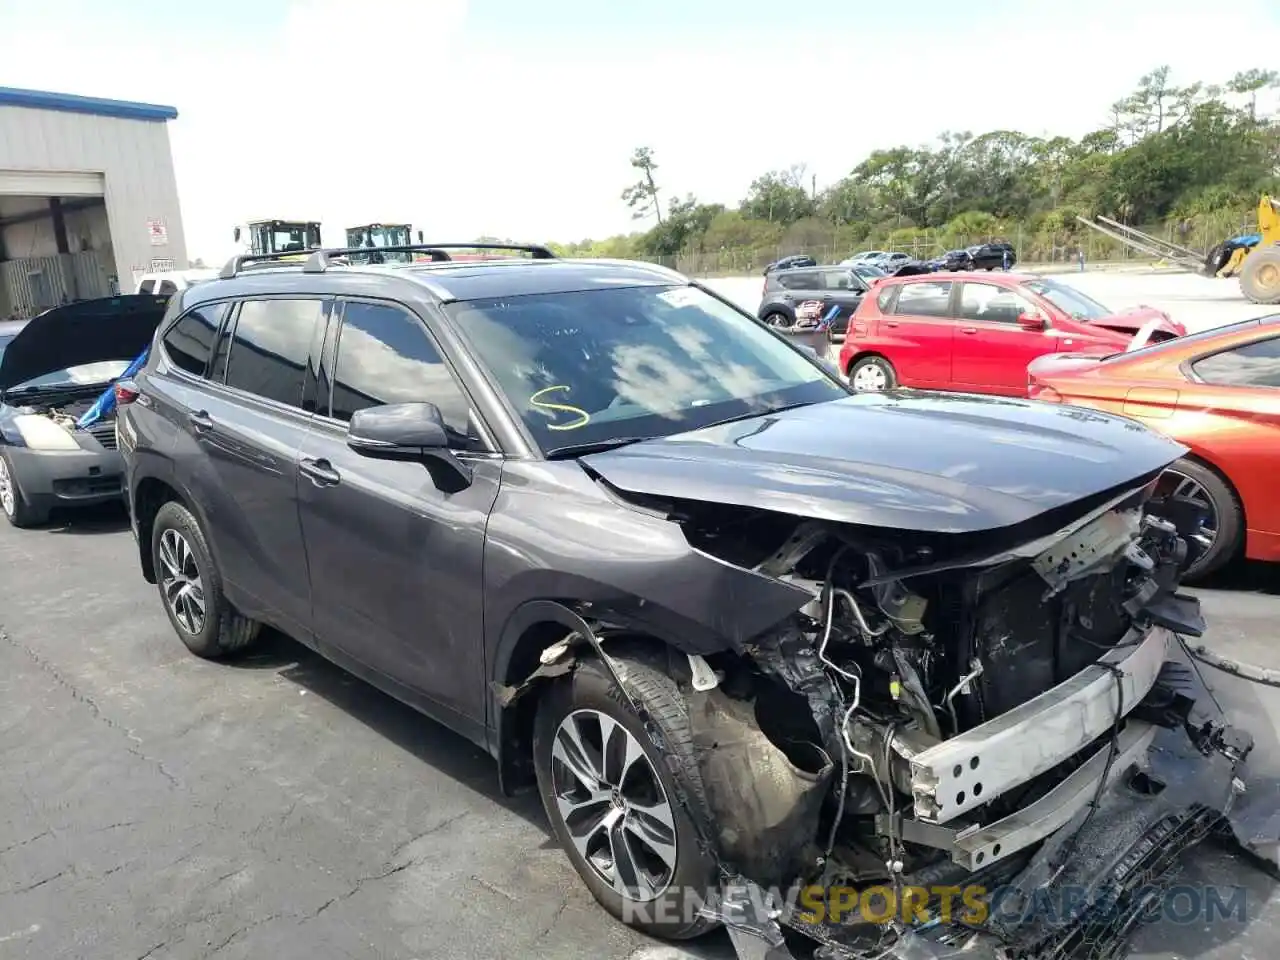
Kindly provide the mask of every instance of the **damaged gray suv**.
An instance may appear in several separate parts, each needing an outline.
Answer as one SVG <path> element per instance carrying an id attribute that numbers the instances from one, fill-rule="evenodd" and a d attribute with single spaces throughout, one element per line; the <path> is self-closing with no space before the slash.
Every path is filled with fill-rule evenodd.
<path id="1" fill-rule="evenodd" d="M 815 358 L 698 283 L 651 264 L 556 259 L 542 247 L 510 248 L 511 258 L 458 262 L 441 245 L 405 248 L 432 263 L 353 264 L 345 251 L 315 251 L 303 265 L 239 256 L 215 279 L 174 295 L 141 373 L 117 387 L 120 440 L 141 563 L 180 639 L 200 657 L 228 657 L 250 647 L 263 624 L 279 630 L 491 751 L 503 790 L 538 789 L 556 837 L 597 901 L 625 923 L 676 940 L 725 924 L 742 955 L 786 957 L 782 927 L 798 929 L 832 959 L 874 948 L 885 956 L 1067 956 L 1082 947 L 1119 951 L 1178 855 L 1215 831 L 1269 852 L 1243 764 L 1252 740 L 1223 719 L 1188 661 L 1183 638 L 1203 632 L 1197 601 L 1179 592 L 1195 505 L 1154 499 L 1156 478 L 1186 451 L 1131 420 L 1017 399 L 910 393 L 855 396 Z M 1087 892 L 1070 915 L 1010 909 L 1048 890 Z M 966 906 L 999 889 L 1003 905 L 964 913 L 945 901 L 944 891 L 964 889 Z M 868 907 L 870 887 L 899 906 Z"/>

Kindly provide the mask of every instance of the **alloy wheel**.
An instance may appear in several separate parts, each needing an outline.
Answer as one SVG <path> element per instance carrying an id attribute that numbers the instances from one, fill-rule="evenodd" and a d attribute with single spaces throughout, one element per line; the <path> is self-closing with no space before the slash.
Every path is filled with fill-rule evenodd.
<path id="1" fill-rule="evenodd" d="M 6 461 L 0 456 L 0 507 L 8 517 L 14 517 L 16 510 L 16 492 L 10 476 Z"/>
<path id="2" fill-rule="evenodd" d="M 1218 520 L 1216 508 L 1212 498 L 1202 485 L 1192 478 L 1173 469 L 1165 470 L 1165 476 L 1169 485 L 1169 496 L 1189 500 L 1204 508 L 1205 516 L 1200 528 L 1192 537 L 1203 555 L 1211 549 L 1218 536 Z"/>
<path id="3" fill-rule="evenodd" d="M 672 880 L 678 861 L 674 811 L 657 773 L 637 738 L 619 722 L 594 709 L 579 709 L 566 716 L 557 729 L 551 749 L 551 785 L 558 812 L 579 855 L 618 895 L 635 902 L 648 902 L 662 895 Z"/>
<path id="4" fill-rule="evenodd" d="M 877 392 L 885 390 L 887 386 L 887 376 L 883 368 L 874 363 L 868 363 L 856 370 L 851 383 L 857 392 Z"/>
<path id="5" fill-rule="evenodd" d="M 206 604 L 203 581 L 195 556 L 186 538 L 176 529 L 170 528 L 163 531 L 160 542 L 161 584 L 163 595 L 174 617 L 186 632 L 193 635 L 199 635 L 204 628 L 206 617 Z"/>

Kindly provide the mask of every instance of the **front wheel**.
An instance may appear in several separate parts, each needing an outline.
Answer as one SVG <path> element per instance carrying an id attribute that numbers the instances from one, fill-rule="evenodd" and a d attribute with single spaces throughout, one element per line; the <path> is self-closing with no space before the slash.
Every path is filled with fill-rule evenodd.
<path id="1" fill-rule="evenodd" d="M 881 392 L 892 389 L 897 385 L 896 371 L 888 360 L 879 356 L 865 356 L 853 363 L 848 372 L 849 381 L 855 392 Z"/>
<path id="2" fill-rule="evenodd" d="M 166 614 L 179 637 L 192 653 L 204 658 L 216 659 L 240 652 L 251 645 L 258 635 L 260 626 L 257 622 L 241 616 L 224 597 L 220 573 L 214 562 L 203 532 L 196 517 L 182 504 L 171 501 L 162 505 L 154 521 L 151 546 L 157 583 Z"/>
<path id="3" fill-rule="evenodd" d="M 631 696 L 660 729 L 666 756 L 654 743 L 606 667 L 597 660 L 584 661 L 570 677 L 548 688 L 540 704 L 534 730 L 534 760 L 540 795 L 557 839 L 594 898 L 617 919 L 649 934 L 672 940 L 692 939 L 715 926 L 715 922 L 696 913 L 697 904 L 705 902 L 717 877 L 713 859 L 701 849 L 693 821 L 677 796 L 699 803 L 702 792 L 696 756 L 693 752 L 687 705 L 665 670 L 638 652 L 634 655 L 620 652 L 613 658 Z"/>
<path id="4" fill-rule="evenodd" d="M 48 513 L 31 506 L 22 491 L 14 470 L 7 456 L 0 450 L 0 510 L 12 526 L 19 528 L 28 528 L 44 522 L 48 519 Z"/>
<path id="5" fill-rule="evenodd" d="M 1196 558 L 1182 576 L 1188 582 L 1200 580 L 1221 569 L 1238 555 L 1244 531 L 1243 512 L 1232 490 L 1217 473 L 1195 460 L 1181 459 L 1167 469 L 1159 482 L 1158 494 L 1192 500 L 1204 509 L 1205 517 L 1200 529 L 1192 537 L 1197 554 Z"/>

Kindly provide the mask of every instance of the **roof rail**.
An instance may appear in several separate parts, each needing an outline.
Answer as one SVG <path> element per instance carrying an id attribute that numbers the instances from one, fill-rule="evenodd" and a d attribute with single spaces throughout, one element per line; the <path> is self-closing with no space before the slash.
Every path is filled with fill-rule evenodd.
<path id="1" fill-rule="evenodd" d="M 254 264 L 275 265 L 268 262 L 290 261 L 299 261 L 313 251 L 307 250 L 298 250 L 264 254 L 237 255 L 230 258 L 218 274 L 219 279 L 231 279 L 237 276 L 245 266 Z"/>
<path id="2" fill-rule="evenodd" d="M 433 262 L 446 262 L 452 260 L 447 251 L 451 249 L 514 251 L 528 252 L 533 259 L 558 259 L 547 246 L 537 245 L 492 243 L 436 243 L 386 246 L 319 249 L 312 251 L 303 268 L 306 273 L 324 272 L 328 268 L 330 259 L 356 255 L 367 256 L 373 253 L 428 253 Z"/>

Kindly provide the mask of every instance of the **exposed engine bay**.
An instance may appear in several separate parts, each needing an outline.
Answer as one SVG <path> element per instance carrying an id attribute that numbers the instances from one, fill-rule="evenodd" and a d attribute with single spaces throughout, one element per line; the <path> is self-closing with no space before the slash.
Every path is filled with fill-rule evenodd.
<path id="1" fill-rule="evenodd" d="M 1136 891 L 1165 877 L 1179 854 L 1212 833 L 1232 830 L 1243 843 L 1254 837 L 1230 819 L 1247 787 L 1238 770 L 1253 746 L 1250 738 L 1224 722 L 1187 657 L 1184 638 L 1204 633 L 1198 602 L 1178 589 L 1199 515 L 1191 502 L 1152 500 L 1155 480 L 1121 493 L 1005 534 L 916 534 L 694 502 L 644 503 L 681 525 L 691 545 L 728 564 L 803 588 L 812 598 L 777 628 L 723 652 L 698 655 L 670 652 L 671 670 L 687 700 L 700 782 L 684 802 L 721 867 L 722 896 L 705 910 L 727 925 L 741 956 L 786 957 L 781 924 L 819 942 L 818 957 L 1020 957 L 1121 956 L 1143 905 Z M 1050 924 L 1035 910 L 960 920 L 931 893 L 950 884 L 1031 898 L 1049 888 L 1076 885 L 1088 891 L 1083 902 L 1109 906 Z M 795 895 L 799 889 L 870 889 L 923 898 L 889 924 Z M 613 626 L 605 619 L 590 621 L 590 646 L 607 659 Z M 573 656 L 571 643 L 543 660 L 544 666 Z"/>

